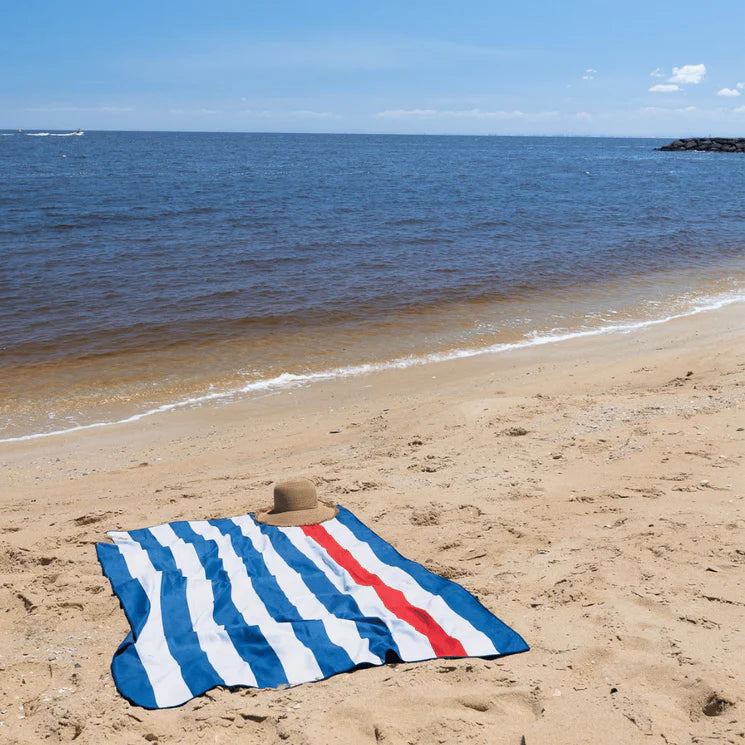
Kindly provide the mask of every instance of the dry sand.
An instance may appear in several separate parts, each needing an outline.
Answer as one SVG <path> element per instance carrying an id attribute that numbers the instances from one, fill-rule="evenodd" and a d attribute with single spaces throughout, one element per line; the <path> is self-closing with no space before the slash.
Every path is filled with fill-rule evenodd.
<path id="1" fill-rule="evenodd" d="M 0 742 L 159 743 L 455 743 L 560 744 L 745 742 L 745 477 L 745 306 L 734 306 L 623 335 L 611 335 L 315 385 L 233 404 L 162 414 L 137 423 L 0 446 L 0 721 Z M 461 583 L 529 641 L 531 652 L 497 660 L 440 660 L 367 669 L 287 690 L 214 690 L 177 709 L 152 712 L 131 706 L 117 694 L 108 668 L 113 653 L 129 629 L 93 551 L 106 530 L 246 513 L 268 504 L 273 480 L 298 473 L 315 479 L 321 496 L 341 502 L 407 556 Z"/>

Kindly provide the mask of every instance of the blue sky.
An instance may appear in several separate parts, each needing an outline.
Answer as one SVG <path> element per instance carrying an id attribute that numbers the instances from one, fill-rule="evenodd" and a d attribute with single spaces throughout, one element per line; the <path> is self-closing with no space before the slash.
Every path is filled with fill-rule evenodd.
<path id="1" fill-rule="evenodd" d="M 745 135 L 745 26 L 742 1 L 723 0 L 712 7 L 692 2 L 584 2 L 481 2 L 472 0 L 413 2 L 262 1 L 82 0 L 63 2 L 28 0 L 2 3 L 0 17 L 0 127 L 32 129 L 147 129 L 170 130 L 499 134 L 597 134 L 671 137 L 692 134 Z"/>

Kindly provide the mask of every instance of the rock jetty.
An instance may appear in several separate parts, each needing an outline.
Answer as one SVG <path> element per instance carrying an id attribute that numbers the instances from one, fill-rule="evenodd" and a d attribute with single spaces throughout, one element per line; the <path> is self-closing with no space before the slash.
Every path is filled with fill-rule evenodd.
<path id="1" fill-rule="evenodd" d="M 736 152 L 745 153 L 745 138 L 702 137 L 704 138 L 691 138 L 677 139 L 668 144 L 655 149 L 665 151 L 702 151 L 725 152 Z"/>

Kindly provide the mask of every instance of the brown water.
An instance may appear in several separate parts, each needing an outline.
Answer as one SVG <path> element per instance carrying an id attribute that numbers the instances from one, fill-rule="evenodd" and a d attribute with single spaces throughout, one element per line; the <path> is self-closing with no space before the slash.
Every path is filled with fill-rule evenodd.
<path id="1" fill-rule="evenodd" d="M 352 375 L 365 375 L 376 369 L 427 364 L 473 354 L 509 354 L 512 349 L 531 344 L 545 344 L 549 356 L 552 344 L 579 335 L 598 335 L 616 331 L 631 333 L 647 324 L 745 299 L 745 267 L 738 269 L 730 264 L 728 268 L 662 272 L 572 288 L 535 297 L 423 306 L 369 321 L 332 318 L 300 328 L 278 329 L 217 340 L 195 336 L 192 340 L 148 345 L 77 359 L 1 368 L 0 385 L 2 392 L 0 440 L 44 436 L 90 426 L 161 415 L 176 408 L 222 405 L 243 398 Z"/>

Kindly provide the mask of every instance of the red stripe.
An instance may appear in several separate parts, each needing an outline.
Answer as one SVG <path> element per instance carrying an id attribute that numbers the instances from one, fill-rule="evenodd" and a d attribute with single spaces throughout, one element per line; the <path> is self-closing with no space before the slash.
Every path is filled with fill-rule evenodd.
<path id="1" fill-rule="evenodd" d="M 301 527 L 305 534 L 316 541 L 329 555 L 334 561 L 349 573 L 358 584 L 372 587 L 387 609 L 428 638 L 437 656 L 468 656 L 459 640 L 447 634 L 437 622 L 424 610 L 410 604 L 402 592 L 387 585 L 376 575 L 363 568 L 348 550 L 344 548 L 319 524 Z"/>

